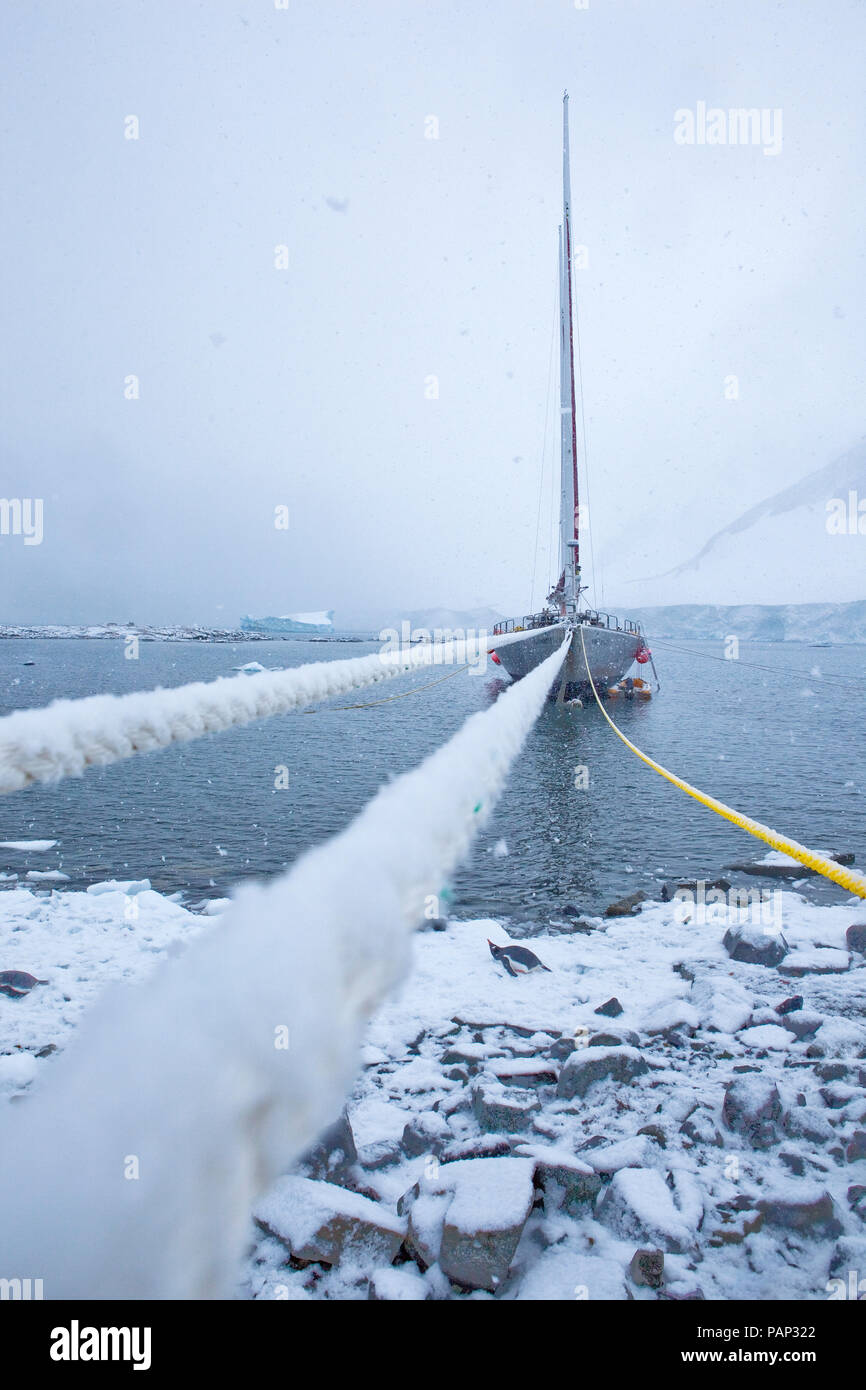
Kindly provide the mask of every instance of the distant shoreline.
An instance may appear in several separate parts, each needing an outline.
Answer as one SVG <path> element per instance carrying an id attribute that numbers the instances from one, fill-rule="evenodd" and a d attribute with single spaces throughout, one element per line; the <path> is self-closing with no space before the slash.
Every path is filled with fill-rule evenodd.
<path id="1" fill-rule="evenodd" d="M 124 640 L 134 636 L 141 641 L 157 641 L 176 642 L 191 641 L 225 643 L 287 641 L 352 643 L 378 641 L 378 635 L 373 633 L 344 631 L 327 634 L 292 632 L 279 633 L 246 631 L 238 629 L 212 629 L 194 626 L 117 626 L 113 625 L 71 626 L 52 625 L 36 626 L 0 625 L 0 640 Z"/>

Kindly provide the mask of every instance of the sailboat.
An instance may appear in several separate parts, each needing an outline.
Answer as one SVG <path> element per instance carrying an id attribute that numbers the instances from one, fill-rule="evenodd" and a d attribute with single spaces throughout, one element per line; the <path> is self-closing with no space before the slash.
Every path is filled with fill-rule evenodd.
<path id="1" fill-rule="evenodd" d="M 550 697 L 559 699 L 592 698 L 589 674 L 599 692 L 605 692 L 621 681 L 635 660 L 641 666 L 652 657 L 638 623 L 589 608 L 582 601 L 587 588 L 581 584 L 576 403 L 574 357 L 571 213 L 568 92 L 563 97 L 563 215 L 559 238 L 559 255 L 561 468 L 560 481 L 560 575 L 541 612 L 495 624 L 493 636 L 522 631 L 530 634 L 519 641 L 507 644 L 491 655 L 515 681 L 549 657 L 562 643 L 566 631 L 574 635 L 566 659 Z"/>

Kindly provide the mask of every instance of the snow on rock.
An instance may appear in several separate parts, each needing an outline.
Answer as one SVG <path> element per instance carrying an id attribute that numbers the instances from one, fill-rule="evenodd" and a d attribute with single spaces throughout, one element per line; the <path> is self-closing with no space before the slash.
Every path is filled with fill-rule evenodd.
<path id="1" fill-rule="evenodd" d="M 690 996 L 691 1003 L 698 1010 L 702 1026 L 713 1031 L 728 1034 L 735 1034 L 748 1023 L 752 1012 L 751 994 L 742 985 L 730 980 L 720 980 L 714 976 L 709 979 L 694 982 Z"/>
<path id="2" fill-rule="evenodd" d="M 648 1166 L 659 1149 L 648 1136 L 637 1135 L 617 1143 L 586 1150 L 583 1155 L 596 1173 L 612 1174 L 625 1167 L 643 1167 Z"/>
<path id="3" fill-rule="evenodd" d="M 737 1077 L 726 1086 L 722 1110 L 722 1118 L 728 1129 L 742 1136 L 754 1148 L 762 1149 L 769 1148 L 779 1137 L 778 1128 L 783 1118 L 783 1108 L 778 1089 L 774 1083 L 758 1075 L 742 1075 Z"/>
<path id="4" fill-rule="evenodd" d="M 534 1182 L 544 1194 L 544 1208 L 546 1213 L 564 1205 L 569 1212 L 594 1200 L 601 1189 L 602 1179 L 589 1164 L 577 1157 L 565 1146 L 546 1145 L 526 1143 L 521 1145 L 514 1151 L 516 1155 L 532 1158 L 535 1166 Z"/>
<path id="5" fill-rule="evenodd" d="M 556 1245 L 542 1253 L 526 1274 L 513 1294 L 505 1295 L 519 1300 L 536 1301 L 575 1300 L 598 1301 L 624 1300 L 627 1296 L 623 1267 L 616 1260 L 579 1252 L 569 1246 Z"/>
<path id="6" fill-rule="evenodd" d="M 566 1061 L 559 1076 L 557 1092 L 561 1098 L 583 1097 L 594 1083 L 611 1079 L 620 1084 L 625 1084 L 649 1070 L 647 1064 L 635 1047 L 597 1047 L 574 1052 Z"/>
<path id="7" fill-rule="evenodd" d="M 441 1167 L 438 1176 L 432 1183 L 433 1190 L 454 1194 L 445 1210 L 438 1264 L 447 1276 L 461 1286 L 494 1291 L 505 1279 L 533 1202 L 533 1161 L 521 1158 L 501 1157 L 458 1161 Z"/>
<path id="8" fill-rule="evenodd" d="M 834 1236 L 841 1233 L 841 1226 L 835 1214 L 832 1198 L 827 1190 L 818 1184 L 793 1178 L 786 1180 L 776 1178 L 767 1194 L 758 1200 L 758 1210 L 762 1212 L 767 1223 L 798 1231 L 814 1231 L 817 1227 Z"/>
<path id="9" fill-rule="evenodd" d="M 781 895 L 788 955 L 781 969 L 732 959 L 722 945 L 722 927 L 678 922 L 671 904 L 643 902 L 639 933 L 632 918 L 613 919 L 606 933 L 543 936 L 537 948 L 552 974 L 510 979 L 491 960 L 486 938 L 507 945 L 508 933 L 499 921 L 449 922 L 445 931 L 415 936 L 411 973 L 370 1022 L 347 1112 L 256 1206 L 294 1192 L 271 1212 L 284 1234 L 260 1230 L 238 1292 L 252 1298 L 368 1298 L 387 1301 L 458 1297 L 561 1300 L 675 1297 L 825 1299 L 833 1262 L 866 1232 L 854 1200 L 866 1151 L 866 960 L 854 953 L 847 971 L 804 975 L 801 1007 L 792 1006 L 784 965 L 794 952 L 840 951 L 853 918 L 851 906 L 817 907 L 787 891 Z M 50 982 L 20 999 L 0 999 L 0 1099 L 39 1086 L 79 1019 L 111 980 L 143 980 L 160 957 L 220 925 L 167 900 L 145 882 L 111 882 L 86 893 L 65 890 L 46 895 L 15 887 L 0 892 L 0 968 L 27 971 Z M 587 1047 L 602 1022 L 593 1010 L 613 996 L 620 1002 L 619 1034 L 638 1043 Z M 628 1272 L 638 1249 L 663 1250 L 663 1285 L 637 1285 Z M 303 1269 L 286 1265 L 293 1235 L 315 1260 Z M 408 1264 L 390 1267 L 402 1240 Z"/>
<path id="10" fill-rule="evenodd" d="M 850 961 L 847 951 L 830 948 L 819 948 L 790 951 L 780 966 L 780 974 L 794 977 L 817 973 L 843 973 L 849 969 Z"/>
<path id="11" fill-rule="evenodd" d="M 695 1231 L 689 1224 L 684 1213 L 675 1205 L 674 1198 L 662 1175 L 656 1169 L 624 1168 L 616 1173 L 599 1206 L 599 1219 L 614 1227 L 624 1236 L 681 1254 L 695 1244 Z"/>
<path id="12" fill-rule="evenodd" d="M 681 1029 L 694 1032 L 700 1025 L 700 1015 L 694 1005 L 682 999 L 676 999 L 663 1004 L 652 1011 L 643 1021 L 643 1029 L 649 1034 L 665 1033 Z"/>
<path id="13" fill-rule="evenodd" d="M 748 1027 L 740 1031 L 737 1035 L 739 1041 L 751 1048 L 787 1049 L 791 1047 L 793 1040 L 790 1031 L 780 1025 L 769 1024 Z"/>
<path id="14" fill-rule="evenodd" d="M 375 1270 L 370 1279 L 368 1299 L 374 1301 L 424 1301 L 431 1296 L 429 1284 L 413 1265 Z"/>
<path id="15" fill-rule="evenodd" d="M 534 1093 L 507 1088 L 495 1080 L 474 1086 L 472 1094 L 473 1109 L 480 1127 L 484 1132 L 519 1133 L 528 1128 L 534 1115 L 540 1111 L 542 1105 Z"/>
<path id="16" fill-rule="evenodd" d="M 346 1260 L 356 1265 L 390 1264 L 398 1252 L 406 1233 L 406 1221 L 365 1196 L 347 1190 L 335 1184 L 288 1176 L 279 1180 L 254 1209 L 255 1220 L 285 1244 L 297 1259 L 334 1264 Z"/>
<path id="17" fill-rule="evenodd" d="M 731 958 L 744 963 L 761 965 L 769 967 L 778 965 L 786 955 L 787 943 L 781 935 L 769 933 L 759 926 L 737 924 L 729 928 L 725 934 L 723 943 Z"/>

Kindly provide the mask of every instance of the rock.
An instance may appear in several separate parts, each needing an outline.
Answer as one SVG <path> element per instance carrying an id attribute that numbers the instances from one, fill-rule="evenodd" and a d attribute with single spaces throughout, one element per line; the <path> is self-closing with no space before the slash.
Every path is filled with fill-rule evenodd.
<path id="1" fill-rule="evenodd" d="M 700 1143 L 719 1147 L 723 1146 L 723 1139 L 709 1111 L 699 1107 L 682 1124 L 679 1132 L 693 1143 Z"/>
<path id="2" fill-rule="evenodd" d="M 812 1106 L 798 1107 L 786 1112 L 784 1120 L 784 1131 L 790 1138 L 802 1138 L 813 1144 L 831 1142 L 835 1137 L 835 1131 L 823 1114 Z"/>
<path id="3" fill-rule="evenodd" d="M 794 1175 L 800 1177 L 804 1176 L 806 1169 L 806 1162 L 802 1155 L 794 1151 L 779 1150 L 778 1156 L 781 1162 L 785 1164 L 791 1171 Z"/>
<path id="4" fill-rule="evenodd" d="M 814 1035 L 822 1025 L 824 1021 L 823 1015 L 811 1010 L 801 1010 L 803 1011 L 789 1013 L 781 1016 L 783 1026 L 799 1040 Z"/>
<path id="5" fill-rule="evenodd" d="M 444 1163 L 449 1163 L 464 1159 L 509 1156 L 514 1150 L 517 1140 L 503 1135 L 493 1135 L 482 1137 L 472 1137 L 449 1144 L 442 1152 L 440 1160 Z"/>
<path id="6" fill-rule="evenodd" d="M 289 1176 L 280 1178 L 254 1209 L 254 1216 L 259 1225 L 287 1245 L 293 1256 L 299 1260 L 336 1264 L 348 1258 L 357 1263 L 390 1264 L 398 1253 L 407 1229 L 405 1220 L 369 1198 L 330 1183 Z"/>
<path id="7" fill-rule="evenodd" d="M 781 1016 L 785 1016 L 797 1011 L 802 1010 L 804 1002 L 803 996 L 798 995 L 787 998 L 776 1006 L 775 1012 Z"/>
<path id="8" fill-rule="evenodd" d="M 779 934 L 768 935 L 760 927 L 744 924 L 729 927 L 723 939 L 723 945 L 731 958 L 743 963 L 760 965 L 768 967 L 777 966 L 785 957 L 788 949 L 786 940 Z"/>
<path id="9" fill-rule="evenodd" d="M 686 1279 L 682 1279 L 668 1285 L 664 1290 L 663 1297 L 671 1301 L 701 1301 L 705 1299 L 705 1294 L 700 1286 Z"/>
<path id="10" fill-rule="evenodd" d="M 452 1064 L 466 1067 L 471 1071 L 476 1070 L 492 1056 L 497 1054 L 501 1055 L 501 1050 L 482 1043 L 467 1042 L 455 1044 L 449 1047 L 443 1055 L 442 1060 L 443 1067 Z"/>
<path id="11" fill-rule="evenodd" d="M 722 1225 L 713 1231 L 708 1243 L 711 1247 L 718 1248 L 727 1245 L 734 1245 L 743 1243 L 749 1235 L 761 1230 L 764 1220 L 764 1213 L 754 1210 L 745 1210 L 733 1215 L 722 1211 Z"/>
<path id="12" fill-rule="evenodd" d="M 623 1007 L 618 999 L 614 996 L 601 1005 L 594 1009 L 594 1014 L 614 1018 L 619 1016 L 624 1012 Z"/>
<path id="13" fill-rule="evenodd" d="M 646 895 L 641 891 L 637 891 L 612 904 L 606 908 L 604 915 L 608 917 L 617 917 L 636 914 L 641 903 L 646 900 Z"/>
<path id="14" fill-rule="evenodd" d="M 371 1277 L 368 1290 L 368 1301 L 424 1301 L 430 1297 L 429 1285 L 412 1264 L 376 1270 Z"/>
<path id="15" fill-rule="evenodd" d="M 544 1194 L 546 1214 L 562 1206 L 575 1215 L 575 1209 L 594 1201 L 602 1187 L 602 1179 L 591 1166 L 573 1155 L 568 1149 L 526 1144 L 515 1150 L 515 1154 L 533 1159 L 535 1166 L 534 1183 Z"/>
<path id="16" fill-rule="evenodd" d="M 730 881 L 724 878 L 721 878 L 708 882 L 704 880 L 690 880 L 678 882 L 677 889 L 691 891 L 695 896 L 709 889 L 717 889 L 723 892 L 728 892 L 732 886 Z"/>
<path id="17" fill-rule="evenodd" d="M 547 1303 L 579 1299 L 588 1301 L 590 1309 L 600 1303 L 626 1300 L 629 1296 L 624 1280 L 624 1271 L 619 1259 L 601 1257 L 597 1254 L 579 1253 L 565 1241 L 546 1248 L 522 1275 L 517 1293 L 518 1300 L 543 1301 Z"/>
<path id="18" fill-rule="evenodd" d="M 430 1179 L 424 1178 L 422 1187 L 421 1181 L 400 1200 L 404 1204 L 408 1204 L 408 1230 L 405 1247 L 416 1257 L 423 1269 L 428 1269 L 438 1263 L 441 1247 L 442 1229 L 450 1198 L 446 1192 L 431 1186 Z"/>
<path id="19" fill-rule="evenodd" d="M 860 1184 L 853 1184 L 848 1187 L 846 1195 L 849 1205 L 861 1215 L 866 1211 L 866 1203 L 862 1202 L 866 1194 L 866 1185 Z"/>
<path id="20" fill-rule="evenodd" d="M 495 1291 L 506 1277 L 533 1203 L 533 1160 L 520 1158 L 492 1158 L 470 1160 L 441 1166 L 437 1181 L 445 1194 L 450 1196 L 443 1225 L 438 1265 L 449 1278 L 463 1287 Z"/>
<path id="21" fill-rule="evenodd" d="M 399 1142 L 395 1140 L 384 1139 L 362 1146 L 358 1153 L 358 1161 L 363 1168 L 372 1171 L 377 1171 L 390 1166 L 402 1159 L 402 1150 Z"/>
<path id="22" fill-rule="evenodd" d="M 537 1058 L 512 1058 L 489 1063 L 487 1069 L 497 1080 L 507 1087 L 520 1086 L 525 1088 L 556 1084 L 558 1076 L 558 1070 L 548 1062 Z"/>
<path id="23" fill-rule="evenodd" d="M 636 1285 L 657 1289 L 661 1287 L 664 1281 L 664 1252 L 660 1250 L 638 1249 L 630 1260 L 629 1271 L 630 1276 Z"/>
<path id="24" fill-rule="evenodd" d="M 851 1163 L 866 1158 L 866 1131 L 856 1129 L 845 1151 L 845 1155 L 847 1162 Z"/>
<path id="25" fill-rule="evenodd" d="M 814 1074 L 821 1080 L 825 1082 L 842 1081 L 848 1074 L 849 1068 L 846 1063 L 838 1061 L 818 1062 L 814 1067 Z"/>
<path id="26" fill-rule="evenodd" d="M 749 1048 L 773 1050 L 788 1050 L 792 1045 L 792 1036 L 790 1031 L 778 1023 L 746 1027 L 737 1034 L 738 1040 Z"/>
<path id="27" fill-rule="evenodd" d="M 698 981 L 692 988 L 690 1001 L 698 1010 L 706 1031 L 733 1034 L 749 1023 L 752 1015 L 752 1005 L 751 996 L 733 980 L 716 980 Z"/>
<path id="28" fill-rule="evenodd" d="M 505 1087 L 497 1083 L 479 1083 L 472 1090 L 472 1105 L 479 1127 L 487 1133 L 520 1133 L 528 1128 L 534 1115 L 541 1110 L 540 1102 L 534 1094 Z"/>
<path id="29" fill-rule="evenodd" d="M 416 1157 L 426 1154 L 438 1155 L 444 1146 L 453 1136 L 446 1120 L 434 1110 L 422 1112 L 405 1125 L 401 1140 L 402 1149 L 408 1157 Z"/>
<path id="30" fill-rule="evenodd" d="M 820 1088 L 819 1093 L 829 1109 L 836 1110 L 842 1109 L 852 1101 L 862 1097 L 862 1092 L 860 1088 L 836 1082 Z"/>
<path id="31" fill-rule="evenodd" d="M 623 1168 L 641 1168 L 650 1165 L 658 1147 L 646 1136 L 637 1135 L 611 1144 L 607 1144 L 585 1151 L 588 1161 L 596 1172 L 603 1174 L 612 1174 Z"/>
<path id="32" fill-rule="evenodd" d="M 845 951 L 828 947 L 817 947 L 812 949 L 795 950 L 789 953 L 780 967 L 780 974 L 792 977 L 801 977 L 808 974 L 846 973 L 851 965 L 849 954 Z"/>
<path id="33" fill-rule="evenodd" d="M 846 943 L 849 951 L 861 954 L 866 955 L 866 923 L 851 924 L 846 931 Z"/>
<path id="34" fill-rule="evenodd" d="M 779 1129 L 783 1116 L 783 1107 L 775 1084 L 753 1076 L 741 1076 L 727 1084 L 722 1109 L 722 1121 L 728 1129 L 741 1135 L 754 1148 L 767 1149 L 779 1139 Z"/>
<path id="35" fill-rule="evenodd" d="M 358 1158 L 353 1132 L 347 1113 L 344 1111 L 339 1118 L 321 1134 L 316 1142 L 299 1161 L 308 1177 L 313 1179 L 337 1183 L 344 1181 Z"/>
<path id="36" fill-rule="evenodd" d="M 676 1033 L 694 1033 L 700 1025 L 700 1015 L 693 1005 L 681 999 L 677 999 L 668 1002 L 653 1010 L 643 1025 L 644 1031 L 651 1036 L 662 1035 L 669 1037 Z"/>
<path id="37" fill-rule="evenodd" d="M 694 1243 L 693 1234 L 680 1211 L 676 1207 L 671 1193 L 663 1178 L 655 1169 L 635 1168 L 623 1168 L 615 1174 L 598 1208 L 598 1217 L 627 1238 L 635 1238 L 655 1247 L 675 1253 L 686 1253 Z"/>
<path id="38" fill-rule="evenodd" d="M 566 1099 L 584 1096 L 591 1085 L 598 1081 L 611 1079 L 623 1085 L 629 1084 L 637 1077 L 649 1071 L 647 1063 L 636 1049 L 630 1047 L 585 1048 L 575 1052 L 566 1060 L 560 1073 L 557 1088 L 557 1096 Z"/>
<path id="39" fill-rule="evenodd" d="M 831 1276 L 841 1273 L 847 1273 L 851 1268 L 861 1272 L 866 1270 L 866 1237 L 860 1236 L 839 1238 L 830 1261 L 829 1272 Z"/>
<path id="40" fill-rule="evenodd" d="M 616 1047 L 621 1046 L 638 1047 L 640 1043 L 640 1036 L 632 1030 L 620 1029 L 609 1029 L 589 1036 L 588 1047 Z"/>
<path id="41" fill-rule="evenodd" d="M 803 1233 L 818 1233 L 835 1237 L 841 1234 L 842 1228 L 835 1214 L 833 1203 L 829 1192 L 816 1184 L 793 1178 L 779 1184 L 776 1190 L 758 1200 L 757 1206 L 768 1224 Z"/>
<path id="42" fill-rule="evenodd" d="M 554 1060 L 565 1061 L 568 1056 L 575 1051 L 576 1046 L 574 1038 L 568 1037 L 561 1037 L 554 1042 L 552 1046 L 548 1049 L 549 1054 Z"/>
<path id="43" fill-rule="evenodd" d="M 646 1135 L 657 1142 L 663 1149 L 667 1147 L 667 1137 L 660 1125 L 652 1123 L 642 1127 L 637 1131 L 639 1135 Z"/>

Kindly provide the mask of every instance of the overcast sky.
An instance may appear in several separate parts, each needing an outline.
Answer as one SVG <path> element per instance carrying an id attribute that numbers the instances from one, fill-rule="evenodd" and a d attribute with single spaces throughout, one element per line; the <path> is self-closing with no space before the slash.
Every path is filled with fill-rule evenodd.
<path id="1" fill-rule="evenodd" d="M 285 11 L 270 0 L 6 0 L 3 6 L 2 441 L 1 498 L 44 498 L 43 543 L 0 535 L 0 622 L 151 620 L 235 625 L 241 614 L 335 608 L 340 626 L 431 604 L 524 611 L 531 597 L 556 274 L 562 88 L 571 92 L 574 240 L 588 249 L 588 266 L 577 270 L 594 552 L 607 604 L 862 598 L 866 538 L 846 551 L 842 580 L 808 566 L 778 528 L 727 564 L 719 546 L 702 570 L 657 580 L 745 510 L 853 447 L 864 430 L 864 71 L 866 8 L 857 0 L 804 3 L 594 0 L 581 10 L 570 0 L 289 0 Z M 674 113 L 699 106 L 781 111 L 781 150 L 676 143 Z M 550 484 L 557 417 L 550 411 L 541 541 L 550 541 Z M 556 562 L 542 549 L 533 599 L 542 599 Z M 274 528 L 274 507 L 289 507 L 289 531 Z M 139 399 L 124 398 L 128 377 L 138 377 Z"/>

